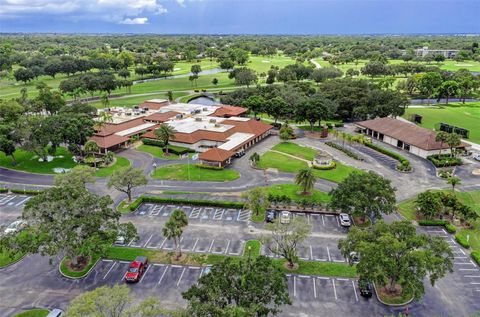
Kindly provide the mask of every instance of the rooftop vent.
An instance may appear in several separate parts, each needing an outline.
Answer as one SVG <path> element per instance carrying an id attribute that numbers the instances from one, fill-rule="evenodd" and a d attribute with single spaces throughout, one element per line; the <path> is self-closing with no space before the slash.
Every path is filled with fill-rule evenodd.
<path id="1" fill-rule="evenodd" d="M 211 123 L 216 123 L 216 119 L 211 118 L 209 121 Z"/>
<path id="2" fill-rule="evenodd" d="M 197 117 L 196 116 L 195 121 L 200 122 L 202 121 L 202 118 L 201 117 Z"/>
<path id="3" fill-rule="evenodd" d="M 203 110 L 204 111 L 208 111 L 208 108 L 207 107 L 203 107 L 202 111 Z"/>

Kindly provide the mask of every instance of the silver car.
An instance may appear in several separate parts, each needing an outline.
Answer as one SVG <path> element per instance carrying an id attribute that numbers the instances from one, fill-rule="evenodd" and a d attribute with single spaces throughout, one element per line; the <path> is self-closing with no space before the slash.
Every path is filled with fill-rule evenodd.
<path id="1" fill-rule="evenodd" d="M 282 224 L 286 224 L 290 223 L 290 212 L 288 211 L 282 211 L 280 217 L 280 223 Z"/>
<path id="2" fill-rule="evenodd" d="M 339 216 L 340 224 L 341 226 L 346 227 L 350 227 L 351 225 L 351 221 L 349 215 L 345 213 L 341 213 Z"/>

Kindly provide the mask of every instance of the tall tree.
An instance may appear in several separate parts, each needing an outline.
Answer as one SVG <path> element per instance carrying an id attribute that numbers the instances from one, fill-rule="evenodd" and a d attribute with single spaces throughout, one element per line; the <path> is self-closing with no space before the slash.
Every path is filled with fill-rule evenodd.
<path id="1" fill-rule="evenodd" d="M 436 72 L 427 72 L 420 77 L 418 84 L 420 89 L 423 93 L 427 95 L 428 100 L 428 104 L 430 104 L 430 99 L 434 93 L 440 86 L 442 84 L 443 80 L 440 74 Z"/>
<path id="2" fill-rule="evenodd" d="M 55 175 L 54 182 L 55 186 L 59 187 L 59 188 L 71 186 L 73 185 L 79 187 L 85 187 L 87 183 L 95 183 L 95 169 L 88 166 L 82 165 L 78 165 L 71 169 L 66 173 Z"/>
<path id="3" fill-rule="evenodd" d="M 254 215 L 258 216 L 265 212 L 266 208 L 268 208 L 269 204 L 268 198 L 266 193 L 264 189 L 260 187 L 255 187 L 244 194 L 243 197 L 245 200 L 245 208 L 250 209 Z"/>
<path id="4" fill-rule="evenodd" d="M 452 187 L 452 192 L 454 192 L 456 186 L 461 184 L 461 179 L 459 177 L 453 176 L 451 176 L 447 178 L 447 184 L 451 185 Z"/>
<path id="5" fill-rule="evenodd" d="M 162 141 L 165 147 L 165 154 L 169 156 L 168 148 L 169 140 L 174 140 L 175 138 L 175 134 L 177 131 L 171 126 L 165 123 L 162 123 L 159 127 L 159 128 L 154 131 L 155 136 L 160 140 Z"/>
<path id="6" fill-rule="evenodd" d="M 266 101 L 262 96 L 258 95 L 254 95 L 249 97 L 241 104 L 254 114 L 254 118 L 256 118 L 256 116 L 259 112 L 263 111 L 265 106 L 267 102 Z"/>
<path id="7" fill-rule="evenodd" d="M 427 190 L 427 191 L 420 193 L 415 200 L 415 205 L 417 208 L 417 213 L 423 216 L 427 219 L 435 218 L 439 216 L 443 210 L 443 204 L 441 199 L 441 195 L 437 192 Z"/>
<path id="8" fill-rule="evenodd" d="M 184 228 L 188 225 L 188 219 L 186 213 L 181 209 L 175 209 L 172 213 L 162 229 L 162 233 L 164 237 L 170 240 L 173 240 L 174 242 L 176 257 L 176 261 L 182 256 L 181 249 L 180 241 L 183 233 Z"/>
<path id="9" fill-rule="evenodd" d="M 438 89 L 438 92 L 439 98 L 444 97 L 446 98 L 446 103 L 448 106 L 448 104 L 450 97 L 455 96 L 459 90 L 459 86 L 457 82 L 453 80 L 447 80 L 442 83 Z"/>
<path id="10" fill-rule="evenodd" d="M 287 266 L 291 269 L 295 267 L 295 263 L 298 262 L 298 248 L 311 233 L 311 225 L 306 221 L 304 217 L 294 217 L 287 223 L 282 223 L 277 219 L 272 223 L 266 224 L 266 229 L 270 231 L 270 235 L 262 236 L 261 241 L 269 250 L 269 251 L 282 257 L 287 261 Z"/>
<path id="11" fill-rule="evenodd" d="M 390 214 L 396 209 L 395 189 L 391 185 L 391 181 L 382 177 L 374 172 L 370 171 L 368 172 L 358 172 L 352 173 L 335 188 L 330 192 L 331 196 L 331 207 L 339 209 L 350 214 L 354 212 L 360 213 L 364 219 L 368 215 L 374 223 L 383 214 Z"/>
<path id="12" fill-rule="evenodd" d="M 339 241 L 339 248 L 342 254 L 348 259 L 353 251 L 358 255 L 360 262 L 356 265 L 357 273 L 365 279 L 375 282 L 379 289 L 384 287 L 387 292 L 393 295 L 397 295 L 399 285 L 402 291 L 412 293 L 415 299 L 420 299 L 425 291 L 423 280 L 428 277 L 432 285 L 439 279 L 449 272 L 453 272 L 453 254 L 448 244 L 442 237 L 430 236 L 416 233 L 416 228 L 408 221 L 398 221 L 388 224 L 380 221 L 371 230 L 363 230 L 355 227 L 350 229 L 347 238 Z"/>
<path id="13" fill-rule="evenodd" d="M 147 185 L 148 181 L 142 170 L 131 166 L 126 168 L 115 170 L 107 184 L 108 188 L 113 187 L 117 190 L 127 194 L 129 203 L 132 199 L 132 190 L 137 187 Z"/>
<path id="14" fill-rule="evenodd" d="M 444 131 L 440 131 L 438 132 L 437 133 L 435 139 L 436 142 L 440 142 L 440 147 L 439 156 L 442 152 L 443 144 L 447 141 L 448 137 L 448 133 Z"/>
<path id="15" fill-rule="evenodd" d="M 191 316 L 203 317 L 214 316 L 274 316 L 281 312 L 281 306 L 291 304 L 287 288 L 288 288 L 286 277 L 282 271 L 268 258 L 263 255 L 255 258 L 239 259 L 239 260 L 228 257 L 222 262 L 213 266 L 210 272 L 201 276 L 197 284 L 193 285 L 190 289 L 181 295 L 189 302 L 187 310 Z"/>
<path id="16" fill-rule="evenodd" d="M 450 151 L 451 157 L 455 157 L 456 153 L 455 148 L 461 145 L 461 139 L 459 135 L 455 133 L 449 133 L 446 139 L 446 142 L 450 149 Z"/>
<path id="17" fill-rule="evenodd" d="M 303 195 L 307 195 L 314 187 L 315 181 L 316 183 L 316 178 L 315 176 L 312 168 L 307 168 L 299 170 L 295 177 L 295 183 L 301 187 Z"/>

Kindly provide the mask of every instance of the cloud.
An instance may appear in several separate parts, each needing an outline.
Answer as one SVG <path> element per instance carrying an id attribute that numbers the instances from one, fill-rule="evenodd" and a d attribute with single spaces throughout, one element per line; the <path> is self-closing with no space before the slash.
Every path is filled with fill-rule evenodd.
<path id="1" fill-rule="evenodd" d="M 144 24 L 148 23 L 148 17 L 145 15 L 158 15 L 167 13 L 167 9 L 157 0 L 0 0 L 0 19 L 5 18 L 33 18 L 41 16 L 60 16 L 63 18 L 71 18 L 75 20 L 98 20 L 116 23 L 127 24 Z"/>
<path id="2" fill-rule="evenodd" d="M 149 23 L 148 22 L 148 18 L 146 17 L 138 17 L 140 18 L 136 18 L 130 19 L 132 18 L 127 18 L 122 21 L 119 22 L 119 24 L 136 25 L 140 25 Z"/>
<path id="3" fill-rule="evenodd" d="M 184 7 L 185 5 L 185 0 L 176 0 L 176 1 L 180 6 Z"/>

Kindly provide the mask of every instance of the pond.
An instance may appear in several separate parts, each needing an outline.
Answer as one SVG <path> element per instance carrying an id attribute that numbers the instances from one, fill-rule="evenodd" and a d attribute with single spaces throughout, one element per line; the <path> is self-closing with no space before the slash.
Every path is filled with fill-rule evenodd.
<path id="1" fill-rule="evenodd" d="M 217 102 L 213 99 L 205 96 L 201 96 L 192 99 L 187 102 L 193 104 L 198 104 L 207 106 L 219 104 L 219 102 Z"/>

